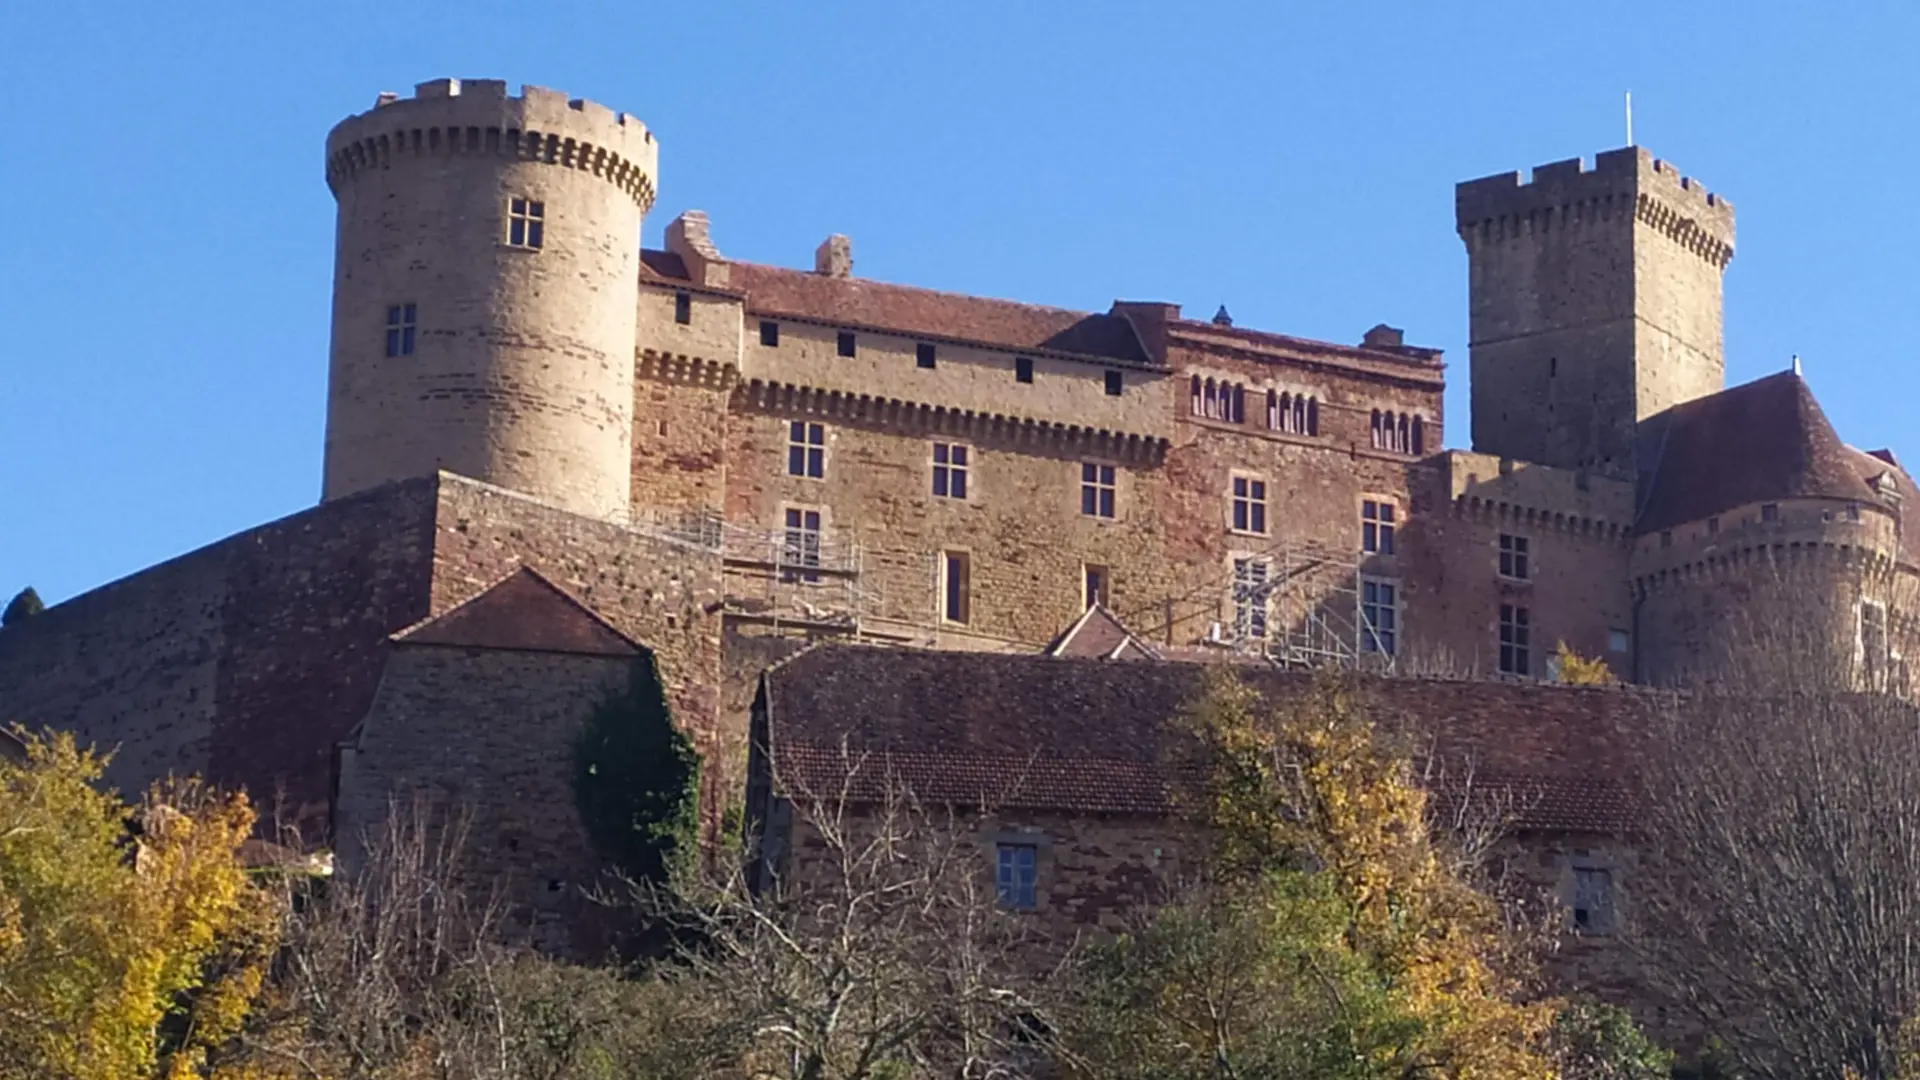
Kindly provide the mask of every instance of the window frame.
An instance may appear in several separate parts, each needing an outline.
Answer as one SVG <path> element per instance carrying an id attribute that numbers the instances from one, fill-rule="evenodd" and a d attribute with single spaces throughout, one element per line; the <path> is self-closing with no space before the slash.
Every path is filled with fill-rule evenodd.
<path id="1" fill-rule="evenodd" d="M 917 342 L 916 347 L 915 358 L 917 367 L 921 369 L 932 370 L 937 367 L 937 349 L 933 343 L 923 342 Z"/>
<path id="2" fill-rule="evenodd" d="M 1572 877 L 1568 902 L 1568 916 L 1575 929 L 1583 934 L 1608 935 L 1613 934 L 1615 909 L 1613 873 L 1609 867 L 1576 864 L 1571 867 Z"/>
<path id="3" fill-rule="evenodd" d="M 1265 640 L 1269 637 L 1271 617 L 1272 559 L 1254 554 L 1236 554 L 1231 557 L 1232 599 L 1234 607 L 1234 627 L 1237 640 Z"/>
<path id="4" fill-rule="evenodd" d="M 783 535 L 776 575 L 782 584 L 816 585 L 821 582 L 822 550 L 824 546 L 825 515 L 823 508 L 799 504 L 782 505 Z"/>
<path id="5" fill-rule="evenodd" d="M 1109 396 L 1122 396 L 1124 389 L 1124 377 L 1122 371 L 1115 369 L 1106 369 L 1104 377 L 1105 393 Z"/>
<path id="6" fill-rule="evenodd" d="M 761 347 L 775 348 L 779 346 L 780 333 L 779 329 L 780 323 L 776 320 L 761 319 L 759 326 L 759 339 Z"/>
<path id="7" fill-rule="evenodd" d="M 505 246 L 521 250 L 534 251 L 544 250 L 544 199 L 537 199 L 525 194 L 508 196 L 506 207 L 506 227 L 504 235 Z"/>
<path id="8" fill-rule="evenodd" d="M 939 613 L 942 624 L 965 626 L 971 625 L 971 553 L 963 549 L 948 549 L 940 551 L 939 564 Z"/>
<path id="9" fill-rule="evenodd" d="M 1363 495 L 1361 501 L 1361 554 L 1366 555 L 1393 556 L 1395 552 L 1395 533 L 1404 522 L 1398 514 L 1397 500 L 1377 495 Z"/>
<path id="10" fill-rule="evenodd" d="M 1361 652 L 1390 657 L 1397 656 L 1398 639 L 1402 631 L 1399 607 L 1399 583 L 1398 579 L 1362 576 L 1358 603 L 1360 615 Z"/>
<path id="11" fill-rule="evenodd" d="M 1530 605 L 1503 603 L 1498 606 L 1497 643 L 1498 647 L 1497 666 L 1501 675 L 1525 678 L 1532 677 L 1531 656 L 1532 627 Z"/>
<path id="12" fill-rule="evenodd" d="M 692 306 L 691 294 L 684 290 L 677 290 L 674 295 L 674 320 L 677 325 L 691 325 Z"/>
<path id="13" fill-rule="evenodd" d="M 1026 384 L 1034 384 L 1034 372 L 1035 366 L 1033 358 L 1018 355 L 1015 359 L 1015 374 L 1016 382 Z"/>
<path id="14" fill-rule="evenodd" d="M 857 356 L 857 333 L 850 330 L 842 330 L 837 332 L 836 339 L 836 353 L 839 358 L 853 358 Z"/>
<path id="15" fill-rule="evenodd" d="M 822 422 L 802 420 L 789 420 L 787 427 L 787 475 L 805 479 L 823 480 L 825 472 L 826 442 L 826 425 Z"/>
<path id="16" fill-rule="evenodd" d="M 971 445 L 963 443 L 936 442 L 932 443 L 931 457 L 932 465 L 932 479 L 931 490 L 934 497 L 965 502 L 969 499 L 969 485 L 972 462 Z"/>
<path id="17" fill-rule="evenodd" d="M 1112 464 L 1098 461 L 1081 461 L 1080 502 L 1082 516 L 1104 521 L 1117 521 L 1118 467 Z"/>
<path id="18" fill-rule="evenodd" d="M 1531 552 L 1530 537 L 1518 534 L 1502 533 L 1498 535 L 1498 573 L 1502 578 L 1514 581 L 1531 581 Z"/>
<path id="19" fill-rule="evenodd" d="M 1083 611 L 1092 608 L 1096 603 L 1103 608 L 1109 608 L 1111 584 L 1111 567 L 1105 564 L 1083 563 L 1081 580 L 1083 597 Z"/>
<path id="20" fill-rule="evenodd" d="M 1268 485 L 1264 477 L 1249 473 L 1234 472 L 1230 474 L 1229 493 L 1229 530 L 1237 534 L 1266 537 L 1269 533 L 1269 516 Z"/>
<path id="21" fill-rule="evenodd" d="M 413 301 L 387 305 L 385 334 L 386 356 L 391 359 L 415 356 L 417 343 L 417 303 Z"/>
<path id="22" fill-rule="evenodd" d="M 1039 857 L 1039 843 L 1014 840 L 996 840 L 995 845 L 995 866 L 996 902 L 1003 909 L 1029 911 L 1037 909 L 1039 896 L 1038 883 Z"/>

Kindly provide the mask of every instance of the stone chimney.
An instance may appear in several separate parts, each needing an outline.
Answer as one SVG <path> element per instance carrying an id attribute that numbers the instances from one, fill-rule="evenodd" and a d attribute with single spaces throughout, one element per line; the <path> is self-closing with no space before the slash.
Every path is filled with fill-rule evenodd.
<path id="1" fill-rule="evenodd" d="M 845 278 L 851 276 L 852 260 L 850 238 L 842 234 L 833 234 L 820 244 L 815 253 L 815 272 L 828 277 Z"/>
<path id="2" fill-rule="evenodd" d="M 1381 323 L 1368 330 L 1363 337 L 1362 346 L 1389 349 L 1402 347 L 1404 343 L 1404 331 Z"/>
<path id="3" fill-rule="evenodd" d="M 730 265 L 710 241 L 708 216 L 702 211 L 688 210 L 670 222 L 666 229 L 665 242 L 668 251 L 680 257 L 685 264 L 691 283 L 709 287 L 727 287 L 730 280 Z"/>

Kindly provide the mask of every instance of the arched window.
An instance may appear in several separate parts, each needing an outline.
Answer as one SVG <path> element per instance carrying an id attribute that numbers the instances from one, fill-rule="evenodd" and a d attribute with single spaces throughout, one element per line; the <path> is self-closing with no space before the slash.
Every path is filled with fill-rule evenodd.
<path id="1" fill-rule="evenodd" d="M 1416 455 L 1424 455 L 1424 437 L 1423 422 L 1420 417 L 1414 416 L 1412 423 L 1412 431 L 1411 452 Z"/>
<path id="2" fill-rule="evenodd" d="M 1409 452 L 1411 448 L 1410 425 L 1409 417 L 1405 414 L 1400 414 L 1398 418 L 1396 449 L 1403 453 Z"/>
<path id="3" fill-rule="evenodd" d="M 1305 433 L 1312 436 L 1319 436 L 1319 423 L 1317 398 L 1309 398 L 1307 404 Z"/>
<path id="4" fill-rule="evenodd" d="M 1232 421 L 1236 423 L 1245 423 L 1245 388 L 1243 384 L 1234 384 L 1232 392 Z"/>
<path id="5" fill-rule="evenodd" d="M 1303 395 L 1296 395 L 1293 404 L 1293 414 L 1291 418 L 1291 431 L 1295 434 L 1308 434 L 1307 415 L 1308 399 Z"/>
<path id="6" fill-rule="evenodd" d="M 1275 390 L 1269 389 L 1267 393 L 1266 425 L 1271 430 L 1277 430 L 1280 426 L 1280 410 L 1284 407 L 1282 403 L 1284 399 Z"/>
<path id="7" fill-rule="evenodd" d="M 1191 396 L 1190 413 L 1199 416 L 1202 412 L 1202 381 L 1200 376 L 1196 374 L 1191 377 Z"/>
<path id="8" fill-rule="evenodd" d="M 1372 411 L 1370 427 L 1370 445 L 1376 449 L 1384 449 L 1382 423 L 1382 413 L 1377 409 Z"/>
<path id="9" fill-rule="evenodd" d="M 1218 418 L 1218 403 L 1216 382 L 1211 378 L 1207 378 L 1204 383 L 1204 399 L 1203 414 L 1209 418 Z"/>

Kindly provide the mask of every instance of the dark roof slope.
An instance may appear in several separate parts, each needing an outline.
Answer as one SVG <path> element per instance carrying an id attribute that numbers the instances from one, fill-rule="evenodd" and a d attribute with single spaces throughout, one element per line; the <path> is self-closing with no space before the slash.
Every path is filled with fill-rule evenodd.
<path id="1" fill-rule="evenodd" d="M 1131 364 L 1148 364 L 1150 360 L 1130 323 L 1120 316 L 1084 312 L 751 263 L 732 262 L 728 291 L 743 295 L 747 312 L 885 331 L 902 335 L 976 343 L 1017 352 L 1056 352 Z M 643 275 L 668 283 L 688 278 L 683 260 L 670 252 L 642 252 Z"/>
<path id="2" fill-rule="evenodd" d="M 530 567 L 522 566 L 471 598 L 394 635 L 395 643 L 565 653 L 616 657 L 641 655 L 647 650 L 620 632 L 594 611 Z"/>
<path id="3" fill-rule="evenodd" d="M 1139 660 L 1159 659 L 1157 651 L 1136 636 L 1102 605 L 1095 602 L 1048 646 L 1046 654 L 1052 656 Z"/>
<path id="4" fill-rule="evenodd" d="M 877 794 L 890 778 L 928 799 L 1085 812 L 1164 813 L 1168 797 L 1167 722 L 1198 691 L 1206 669 L 1194 664 L 891 649 L 833 644 L 812 649 L 767 672 L 768 736 L 778 777 L 790 792 Z M 1645 699 L 1634 692 L 1463 681 L 1368 679 L 1363 685 L 1376 722 L 1403 726 L 1447 768 L 1436 795 L 1458 794 L 1467 781 L 1510 798 L 1520 827 L 1613 833 L 1629 830 L 1626 760 Z M 1268 670 L 1242 673 L 1270 699 L 1298 695 L 1310 687 L 1311 675 Z"/>
<path id="5" fill-rule="evenodd" d="M 1875 497 L 1862 474 L 1857 455 L 1840 440 L 1801 377 L 1788 370 L 1673 407 L 1647 422 L 1653 467 L 1642 480 L 1642 502 L 1636 527 L 1641 533 L 1661 530 L 1751 504 L 1808 496 L 1868 501 Z"/>

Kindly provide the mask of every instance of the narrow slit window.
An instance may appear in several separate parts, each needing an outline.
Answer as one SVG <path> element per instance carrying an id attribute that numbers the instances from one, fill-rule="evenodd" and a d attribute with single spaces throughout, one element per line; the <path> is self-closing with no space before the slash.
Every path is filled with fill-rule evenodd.
<path id="1" fill-rule="evenodd" d="M 970 558 L 967 552 L 948 551 L 942 553 L 942 618 L 949 622 L 965 625 L 970 622 Z"/>
<path id="2" fill-rule="evenodd" d="M 1109 606 L 1109 568 L 1103 565 L 1085 564 L 1083 568 L 1083 607 L 1090 608 L 1097 604 L 1103 607 Z"/>
<path id="3" fill-rule="evenodd" d="M 689 293 L 683 292 L 676 292 L 675 299 L 674 318 L 676 323 L 682 325 L 691 324 L 691 298 Z"/>

